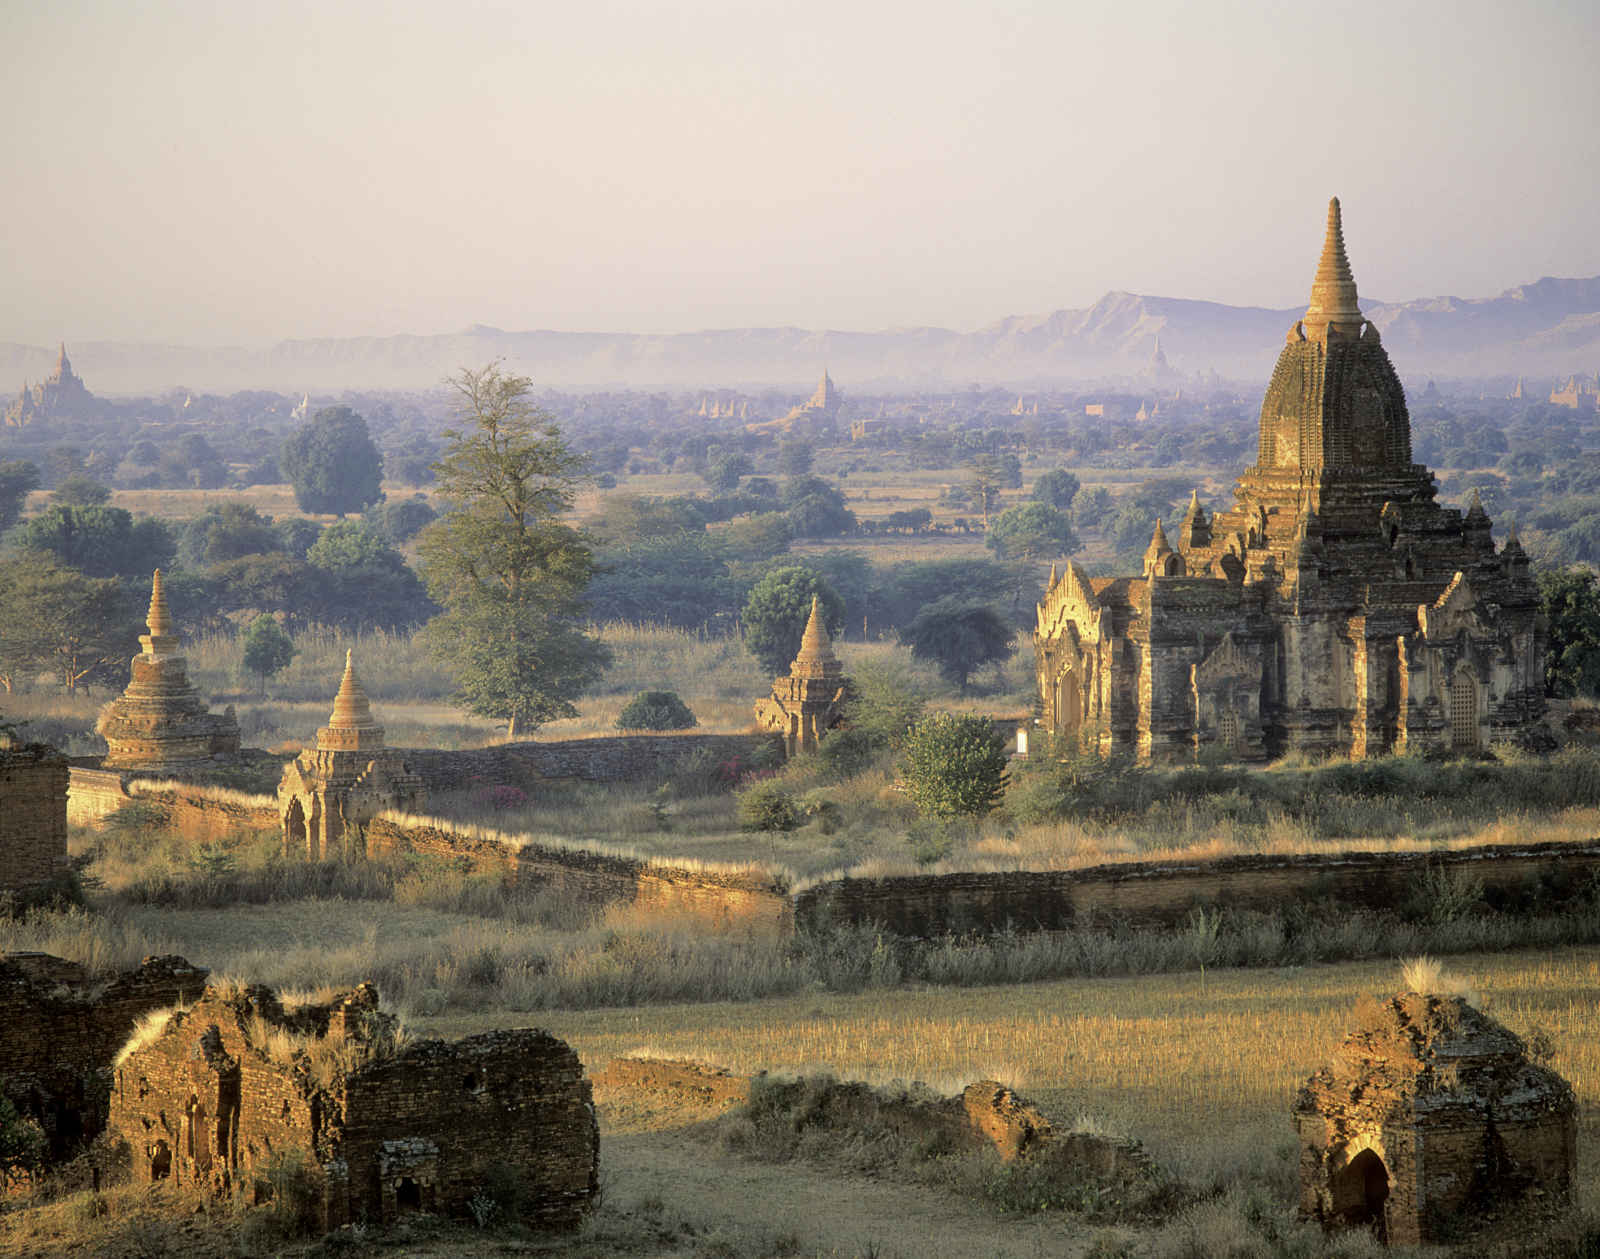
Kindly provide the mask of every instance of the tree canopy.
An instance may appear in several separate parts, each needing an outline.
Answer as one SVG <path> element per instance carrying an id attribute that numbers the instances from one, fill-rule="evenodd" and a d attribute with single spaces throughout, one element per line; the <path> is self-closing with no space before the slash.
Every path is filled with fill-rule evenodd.
<path id="1" fill-rule="evenodd" d="M 44 554 L 60 564 L 75 569 L 91 577 L 148 576 L 155 568 L 169 566 L 177 549 L 170 527 L 162 520 L 152 517 L 137 521 L 126 510 L 104 506 L 77 506 L 56 504 L 18 526 L 10 536 L 17 549 Z"/>
<path id="2" fill-rule="evenodd" d="M 571 701 L 601 674 L 610 656 L 605 646 L 582 631 L 583 597 L 595 564 L 580 534 L 558 519 L 571 506 L 585 461 L 571 450 L 548 415 L 533 404 L 531 379 L 504 373 L 497 362 L 480 369 L 464 369 L 448 382 L 456 392 L 462 428 L 445 430 L 446 448 L 434 468 L 437 484 L 449 510 L 420 535 L 419 551 L 429 591 L 445 610 L 427 626 L 428 642 L 455 675 L 460 699 L 476 713 L 507 721 L 510 736 L 577 711 Z"/>
<path id="3" fill-rule="evenodd" d="M 934 662 L 943 675 L 965 690 L 971 673 L 984 665 L 1009 659 L 1015 636 L 1003 618 L 990 605 L 967 602 L 953 595 L 925 605 L 900 633 L 900 641 L 911 648 L 913 657 Z"/>
<path id="4" fill-rule="evenodd" d="M 1003 558 L 1030 561 L 1069 554 L 1078 549 L 1079 543 L 1068 518 L 1060 509 L 1042 502 L 1031 502 L 1008 508 L 995 520 L 985 540 L 987 545 Z"/>
<path id="5" fill-rule="evenodd" d="M 346 406 L 322 408 L 284 442 L 279 459 L 281 472 L 292 483 L 299 507 L 306 512 L 344 515 L 362 511 L 381 500 L 382 457 L 369 435 L 365 419 Z"/>
<path id="6" fill-rule="evenodd" d="M 1030 496 L 1036 501 L 1044 503 L 1063 512 L 1069 511 L 1080 488 L 1080 480 L 1071 472 L 1058 468 L 1044 472 L 1035 479 Z"/>
<path id="7" fill-rule="evenodd" d="M 908 735 L 901 770 L 908 793 L 923 814 L 939 818 L 980 815 L 991 810 L 1003 797 L 1007 781 L 1005 738 L 986 717 L 938 713 L 919 722 Z"/>
<path id="8" fill-rule="evenodd" d="M 1570 568 L 1538 574 L 1538 580 L 1545 614 L 1549 622 L 1549 645 L 1546 660 L 1546 686 L 1548 693 L 1555 696 L 1600 695 L 1600 587 L 1594 573 L 1585 569 Z"/>
<path id="9" fill-rule="evenodd" d="M 291 639 L 272 615 L 261 614 L 251 625 L 243 637 L 243 666 L 258 676 L 262 693 L 264 696 L 267 679 L 289 665 L 297 651 Z"/>
<path id="10" fill-rule="evenodd" d="M 844 602 L 823 577 L 809 568 L 791 565 L 768 573 L 751 589 L 742 613 L 745 644 L 766 672 L 775 676 L 787 672 L 799 650 L 814 596 L 821 600 L 824 622 L 830 636 L 836 636 L 843 627 Z"/>

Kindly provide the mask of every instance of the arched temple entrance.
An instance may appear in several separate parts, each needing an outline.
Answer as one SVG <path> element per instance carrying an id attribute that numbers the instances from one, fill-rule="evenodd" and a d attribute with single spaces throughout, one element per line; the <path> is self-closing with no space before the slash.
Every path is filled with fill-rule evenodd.
<path id="1" fill-rule="evenodd" d="M 1389 1195 L 1390 1181 L 1388 1171 L 1381 1157 L 1373 1149 L 1365 1149 L 1356 1155 L 1341 1172 L 1335 1174 L 1330 1183 L 1335 1214 L 1344 1222 L 1351 1225 L 1372 1227 L 1381 1239 L 1384 1235 L 1384 1207 Z"/>

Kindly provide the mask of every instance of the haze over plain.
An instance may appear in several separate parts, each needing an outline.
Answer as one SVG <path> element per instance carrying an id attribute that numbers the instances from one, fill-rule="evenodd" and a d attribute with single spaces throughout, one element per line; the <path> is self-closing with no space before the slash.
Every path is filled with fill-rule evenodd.
<path id="1" fill-rule="evenodd" d="M 7 200 L 0 339 L 34 345 L 102 339 L 211 345 L 449 331 L 480 323 L 511 329 L 665 332 L 768 325 L 867 330 L 914 324 L 971 330 L 1008 315 L 1088 305 L 1112 288 L 1283 309 L 1300 303 L 1325 197 L 1341 195 L 1363 297 L 1486 296 L 1539 277 L 1600 274 L 1594 221 L 1600 93 L 1592 62 L 1600 20 L 1589 3 L 1299 6 L 878 3 L 479 4 L 164 3 L 6 4 L 1 81 L 9 119 L 0 150 L 18 192 Z"/>

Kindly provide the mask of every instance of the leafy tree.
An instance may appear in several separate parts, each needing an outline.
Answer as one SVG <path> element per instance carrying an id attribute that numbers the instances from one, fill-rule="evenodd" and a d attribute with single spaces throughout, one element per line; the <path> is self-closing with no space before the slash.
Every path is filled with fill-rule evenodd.
<path id="1" fill-rule="evenodd" d="M 831 637 L 836 636 L 843 627 L 844 602 L 821 576 L 809 568 L 792 566 L 778 569 L 766 575 L 753 587 L 744 606 L 742 618 L 746 646 L 769 674 L 777 675 L 786 671 L 799 651 L 814 596 L 820 598 L 825 625 Z"/>
<path id="2" fill-rule="evenodd" d="M 1041 474 L 1034 482 L 1031 493 L 1032 500 L 1046 504 L 1063 512 L 1069 511 L 1080 488 L 1080 481 L 1075 475 L 1063 469 L 1052 469 Z"/>
<path id="3" fill-rule="evenodd" d="M 40 553 L 92 577 L 146 576 L 156 568 L 169 566 L 177 549 L 170 527 L 159 519 L 149 518 L 136 522 L 129 511 L 105 506 L 71 506 L 57 504 L 18 526 L 9 537 L 18 549 Z"/>
<path id="4" fill-rule="evenodd" d="M 886 528 L 916 533 L 928 528 L 932 522 L 932 513 L 926 506 L 912 509 L 897 510 L 888 514 L 883 523 Z"/>
<path id="5" fill-rule="evenodd" d="M 302 516 L 293 516 L 276 521 L 272 527 L 278 541 L 278 549 L 297 558 L 303 558 L 320 537 L 324 527 L 320 523 Z"/>
<path id="6" fill-rule="evenodd" d="M 190 486 L 203 489 L 218 488 L 228 482 L 228 468 L 215 449 L 200 434 L 187 434 L 162 452 L 159 462 L 163 484 L 171 486 Z"/>
<path id="7" fill-rule="evenodd" d="M 989 719 L 978 716 L 938 713 L 919 722 L 908 737 L 900 772 L 910 795 L 921 813 L 938 818 L 982 815 L 992 809 L 1003 797 L 1008 778 L 1006 740 Z"/>
<path id="8" fill-rule="evenodd" d="M 136 652 L 141 617 L 119 581 L 112 578 L 92 578 L 40 556 L 25 556 L 0 562 L 0 598 L 7 612 L 0 624 L 0 682 L 9 692 L 16 680 L 47 668 L 71 695 L 82 685 L 112 684 L 122 678 L 127 658 Z"/>
<path id="9" fill-rule="evenodd" d="M 1544 613 L 1549 622 L 1549 646 L 1546 658 L 1546 690 L 1553 696 L 1600 695 L 1600 590 L 1595 573 L 1582 569 L 1570 568 L 1537 575 Z"/>
<path id="10" fill-rule="evenodd" d="M 986 538 L 986 544 L 1002 558 L 1035 561 L 1051 556 L 1066 555 L 1078 549 L 1079 545 L 1068 518 L 1061 510 L 1042 502 L 1031 502 L 1006 509 L 995 521 Z"/>
<path id="11" fill-rule="evenodd" d="M 896 565 L 885 582 L 880 582 L 874 593 L 871 615 L 875 623 L 896 627 L 906 627 L 924 606 L 946 596 L 968 603 L 989 603 L 1008 597 L 1014 589 L 1015 578 L 1008 567 L 986 557 L 928 561 Z"/>
<path id="12" fill-rule="evenodd" d="M 75 506 L 96 506 L 106 503 L 111 498 L 111 489 L 82 474 L 75 474 L 59 482 L 51 497 L 54 503 Z"/>
<path id="13" fill-rule="evenodd" d="M 731 521 L 716 536 L 730 555 L 740 560 L 766 560 L 782 554 L 788 550 L 792 535 L 787 514 L 780 512 L 763 512 L 739 517 Z"/>
<path id="14" fill-rule="evenodd" d="M 282 535 L 269 517 L 264 517 L 250 504 L 240 501 L 232 501 L 209 507 L 182 526 L 178 541 L 178 560 L 186 568 L 200 568 L 250 555 L 271 553 L 283 549 Z"/>
<path id="15" fill-rule="evenodd" d="M 298 649 L 273 616 L 262 614 L 255 619 L 243 637 L 243 665 L 249 671 L 256 674 L 259 680 L 261 694 L 265 696 L 267 679 L 285 669 L 292 660 Z"/>
<path id="16" fill-rule="evenodd" d="M 753 465 L 749 457 L 741 452 L 726 452 L 719 455 L 710 462 L 705 477 L 708 484 L 714 489 L 720 492 L 727 492 L 737 488 L 741 479 L 753 471 Z"/>
<path id="17" fill-rule="evenodd" d="M 42 1169 L 47 1151 L 47 1139 L 41 1127 L 32 1119 L 21 1115 L 10 1100 L 0 1091 L 0 1188 L 36 1173 Z"/>
<path id="18" fill-rule="evenodd" d="M 788 434 L 780 438 L 778 448 L 778 469 L 784 476 L 792 478 L 803 478 L 810 472 L 814 461 L 814 452 L 812 446 L 803 440 Z"/>
<path id="19" fill-rule="evenodd" d="M 410 540 L 436 519 L 438 514 L 421 495 L 408 499 L 388 501 L 368 510 L 367 518 L 377 526 L 391 543 L 398 546 Z"/>
<path id="20" fill-rule="evenodd" d="M 403 629 L 425 621 L 435 610 L 415 573 L 376 527 L 364 520 L 342 520 L 329 525 L 306 554 L 307 564 L 322 577 L 317 620 L 351 630 L 374 628 Z"/>
<path id="21" fill-rule="evenodd" d="M 986 605 L 967 603 L 953 596 L 926 605 L 900 633 L 900 642 L 911 647 L 913 657 L 935 662 L 943 675 L 965 691 L 971 672 L 987 664 L 1008 659 L 1014 643 L 1013 631 L 993 608 Z"/>
<path id="22" fill-rule="evenodd" d="M 318 571 L 298 557 L 276 553 L 249 555 L 214 565 L 205 572 L 215 592 L 216 609 L 219 614 L 260 613 L 283 613 L 294 626 L 303 626 L 322 619 L 325 588 Z"/>
<path id="23" fill-rule="evenodd" d="M 730 622 L 738 607 L 720 550 L 703 534 L 652 539 L 624 549 L 604 551 L 586 596 L 596 620 L 670 625 L 696 630 L 724 613 Z"/>
<path id="24" fill-rule="evenodd" d="M 28 493 L 39 488 L 41 482 L 39 468 L 30 461 L 13 460 L 0 463 L 0 531 L 9 530 L 20 518 Z"/>
<path id="25" fill-rule="evenodd" d="M 593 570 L 593 557 L 579 534 L 558 519 L 571 507 L 584 460 L 571 451 L 549 416 L 532 403 L 530 379 L 503 373 L 497 361 L 479 370 L 466 369 L 451 379 L 466 427 L 445 431 L 446 450 L 434 467 L 437 483 L 451 510 L 423 532 L 418 545 L 429 590 L 446 611 L 427 626 L 428 642 L 456 675 L 460 698 L 476 713 L 508 721 L 509 736 L 577 711 L 570 701 L 601 674 L 610 656 L 604 645 L 582 633 L 583 595 Z"/>
<path id="26" fill-rule="evenodd" d="M 604 514 L 594 527 L 593 533 L 603 541 L 629 545 L 644 540 L 704 533 L 706 521 L 702 506 L 694 499 L 682 496 L 654 497 L 626 494 L 606 498 Z"/>
<path id="27" fill-rule="evenodd" d="M 382 457 L 370 436 L 364 419 L 346 406 L 323 408 L 284 442 L 279 460 L 282 473 L 291 481 L 301 510 L 314 513 L 331 513 L 341 516 L 362 510 L 381 500 Z"/>
<path id="28" fill-rule="evenodd" d="M 792 794 L 774 781 L 769 780 L 760 782 L 743 792 L 739 798 L 738 811 L 741 829 L 745 831 L 775 833 L 792 831 L 800 825 L 802 817 Z"/>
<path id="29" fill-rule="evenodd" d="M 1093 528 L 1103 523 L 1113 509 L 1113 500 L 1108 490 L 1103 487 L 1096 487 L 1092 490 L 1082 491 L 1074 497 L 1073 517 L 1082 528 Z"/>
<path id="30" fill-rule="evenodd" d="M 676 730 L 693 728 L 698 724 L 694 714 L 674 691 L 641 691 L 620 711 L 616 724 L 619 730 Z"/>
<path id="31" fill-rule="evenodd" d="M 830 537 L 854 531 L 856 524 L 855 515 L 846 508 L 843 493 L 823 479 L 813 476 L 793 478 L 784 485 L 783 499 L 792 531 L 796 537 Z"/>
<path id="32" fill-rule="evenodd" d="M 989 513 L 999 504 L 1005 475 L 995 459 L 988 456 L 980 456 L 970 464 L 967 486 L 972 501 L 982 514 L 983 526 L 986 531 L 989 525 Z"/>

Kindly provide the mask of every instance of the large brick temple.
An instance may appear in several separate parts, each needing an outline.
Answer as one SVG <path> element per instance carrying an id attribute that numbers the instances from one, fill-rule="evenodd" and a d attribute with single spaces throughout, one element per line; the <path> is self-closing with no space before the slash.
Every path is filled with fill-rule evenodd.
<path id="1" fill-rule="evenodd" d="M 1246 761 L 1295 750 L 1361 756 L 1410 750 L 1475 751 L 1541 720 L 1546 629 L 1527 558 L 1513 531 L 1497 550 L 1488 517 L 1475 498 L 1466 512 L 1439 506 L 1430 469 L 1413 462 L 1405 393 L 1374 326 L 1363 317 L 1344 245 L 1339 202 L 1334 199 L 1307 312 L 1289 331 L 1261 406 L 1258 461 L 1238 479 L 1232 510 L 1208 513 L 1195 495 L 1173 538 L 1157 523 L 1140 575 L 1091 579 L 1075 563 L 1053 576 L 1037 610 L 1036 659 L 1044 725 L 1071 746 L 1162 761 L 1181 760 L 1211 746 Z"/>

